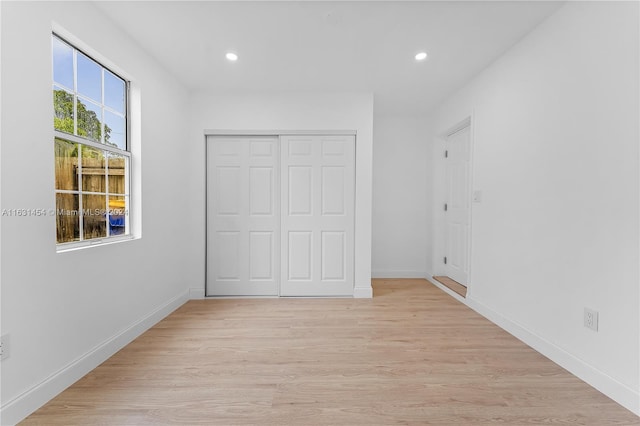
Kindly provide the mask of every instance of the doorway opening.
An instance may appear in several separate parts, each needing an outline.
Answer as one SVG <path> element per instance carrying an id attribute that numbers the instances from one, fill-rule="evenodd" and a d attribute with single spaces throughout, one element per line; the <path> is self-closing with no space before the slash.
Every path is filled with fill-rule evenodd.
<path id="1" fill-rule="evenodd" d="M 436 259 L 436 265 L 434 279 L 461 296 L 466 297 L 470 276 L 471 232 L 471 204 L 472 200 L 471 191 L 472 174 L 471 169 L 471 122 L 470 118 L 460 123 L 444 134 L 442 139 L 444 144 L 443 165 L 441 169 L 441 180 L 442 208 L 438 223 L 442 235 L 440 253 Z"/>

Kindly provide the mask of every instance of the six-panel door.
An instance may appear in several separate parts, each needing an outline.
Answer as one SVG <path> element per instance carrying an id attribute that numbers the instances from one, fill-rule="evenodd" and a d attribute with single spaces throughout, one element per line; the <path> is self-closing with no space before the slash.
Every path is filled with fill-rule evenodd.
<path id="1" fill-rule="evenodd" d="M 209 137 L 207 149 L 207 295 L 226 296 L 249 295 L 279 295 L 279 274 L 280 205 L 279 198 L 279 145 L 277 137 Z"/>
<path id="2" fill-rule="evenodd" d="M 469 175 L 470 165 L 469 161 L 470 155 L 470 127 L 468 126 L 447 137 L 448 158 L 446 160 L 446 180 L 447 202 L 445 237 L 445 254 L 447 261 L 445 268 L 447 276 L 463 285 L 467 285 L 469 269 L 469 246 L 470 212 Z"/>
<path id="3" fill-rule="evenodd" d="M 283 136 L 281 140 L 281 212 L 282 216 L 281 263 L 281 296 L 344 296 L 353 294 L 355 179 L 355 136 Z"/>
<path id="4" fill-rule="evenodd" d="M 354 260 L 355 156 L 355 136 L 228 137 L 210 136 L 207 143 L 207 296 L 273 295 L 292 296 L 349 296 L 353 294 Z"/>

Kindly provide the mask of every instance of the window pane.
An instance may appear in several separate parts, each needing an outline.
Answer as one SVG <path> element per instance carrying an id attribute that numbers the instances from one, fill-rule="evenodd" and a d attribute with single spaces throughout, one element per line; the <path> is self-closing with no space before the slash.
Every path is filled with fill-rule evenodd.
<path id="1" fill-rule="evenodd" d="M 104 152 L 101 150 L 82 145 L 82 192 L 99 192 L 106 193 L 105 161 Z M 103 210 L 105 207 L 103 204 Z"/>
<path id="2" fill-rule="evenodd" d="M 102 67 L 92 60 L 79 52 L 77 54 L 77 89 L 78 93 L 92 99 L 98 103 L 102 103 Z"/>
<path id="3" fill-rule="evenodd" d="M 54 36 L 52 39 L 53 63 L 53 77 L 54 81 L 72 90 L 73 90 L 73 48 Z"/>
<path id="4" fill-rule="evenodd" d="M 124 196 L 109 196 L 109 207 L 108 212 L 109 232 L 110 235 L 124 235 L 125 233 L 127 216 L 127 201 Z"/>
<path id="5" fill-rule="evenodd" d="M 54 129 L 71 134 L 74 134 L 74 95 L 65 91 L 59 87 L 55 86 L 53 88 L 54 116 Z"/>
<path id="6" fill-rule="evenodd" d="M 77 161 L 78 145 L 58 138 L 55 138 L 55 188 L 61 190 L 78 190 L 77 165 Z"/>
<path id="7" fill-rule="evenodd" d="M 109 193 L 116 194 L 127 194 L 126 182 L 125 177 L 126 163 L 128 159 L 124 156 L 108 152 L 107 151 L 108 165 Z"/>
<path id="8" fill-rule="evenodd" d="M 126 140 L 125 135 L 126 129 L 125 118 L 123 117 L 105 110 L 105 142 L 113 146 L 116 146 L 121 149 L 126 150 Z"/>
<path id="9" fill-rule="evenodd" d="M 105 69 L 104 74 L 104 95 L 105 97 L 104 102 L 107 107 L 111 108 L 124 115 L 125 113 L 125 82 L 121 79 Z"/>
<path id="10" fill-rule="evenodd" d="M 89 239 L 106 237 L 106 195 L 83 195 L 83 213 L 84 239 Z"/>
<path id="11" fill-rule="evenodd" d="M 94 103 L 84 99 L 78 98 L 77 103 L 77 113 L 78 117 L 77 128 L 77 132 L 78 136 L 82 136 L 94 141 L 101 142 L 102 124 L 101 107 Z"/>
<path id="12" fill-rule="evenodd" d="M 63 243 L 67 242 L 78 241 L 80 237 L 78 206 L 78 195 L 76 194 L 56 193 L 56 229 L 57 243 Z"/>
<path id="13" fill-rule="evenodd" d="M 56 206 L 57 243 L 65 243 L 128 234 L 130 225 L 128 219 L 130 158 L 110 151 L 70 141 L 71 136 L 54 137 Z M 109 71 L 100 64 L 57 37 L 52 36 L 53 101 L 54 105 L 54 130 L 101 143 L 108 144 L 123 150 L 127 150 L 127 90 L 126 81 Z"/>

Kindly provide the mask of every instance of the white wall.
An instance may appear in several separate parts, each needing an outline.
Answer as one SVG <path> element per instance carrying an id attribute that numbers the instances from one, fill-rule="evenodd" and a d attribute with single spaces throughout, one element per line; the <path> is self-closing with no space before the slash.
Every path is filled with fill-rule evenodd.
<path id="1" fill-rule="evenodd" d="M 2 90 L 2 159 L 2 209 L 33 208 L 51 209 L 55 208 L 52 113 L 51 30 L 54 21 L 126 72 L 141 95 L 141 140 L 135 148 L 142 151 L 142 164 L 134 172 L 138 179 L 134 186 L 143 188 L 142 206 L 143 236 L 138 240 L 64 253 L 55 253 L 55 217 L 4 217 L 2 221 L 2 334 L 10 333 L 11 357 L 2 362 L 2 424 L 11 424 L 32 411 L 106 358 L 168 312 L 186 300 L 191 283 L 202 281 L 201 272 L 187 268 L 186 258 L 202 251 L 202 247 L 189 239 L 191 222 L 181 220 L 191 194 L 183 189 L 189 181 L 183 153 L 188 146 L 187 127 L 187 92 L 88 2 L 2 2 L 2 58 L 1 62 Z"/>
<path id="2" fill-rule="evenodd" d="M 471 278 L 468 303 L 625 406 L 639 413 L 639 252 L 638 248 L 639 156 L 639 66 L 638 3 L 570 2 L 436 111 L 436 134 L 441 136 L 448 128 L 473 113 L 474 188 L 483 191 L 483 203 L 473 205 Z M 597 333 L 583 327 L 583 307 L 599 310 L 600 328 Z M 443 152 L 442 139 L 435 139 L 434 152 Z M 433 258 L 441 258 L 441 238 Z M 443 194 L 438 190 L 435 205 L 439 205 Z M 438 171 L 442 170 L 442 160 L 437 160 Z"/>
<path id="3" fill-rule="evenodd" d="M 427 259 L 431 258 L 430 247 L 432 239 L 427 225 L 430 212 L 427 206 L 432 187 L 428 179 L 431 156 L 429 140 L 432 130 L 428 118 L 376 116 L 374 122 L 373 215 L 372 275 L 378 278 L 424 278 L 427 274 Z"/>
<path id="4" fill-rule="evenodd" d="M 355 223 L 355 282 L 354 297 L 371 297 L 371 233 L 373 98 L 372 94 L 352 93 L 331 93 L 252 94 L 234 95 L 213 93 L 209 94 L 193 94 L 190 101 L 192 114 L 191 129 L 193 129 L 187 163 L 194 165 L 190 173 L 191 202 L 189 220 L 200 225 L 200 230 L 191 237 L 204 247 L 205 201 L 205 170 L 204 163 L 205 153 L 204 130 L 209 129 L 246 131 L 252 130 L 356 130 L 356 200 Z M 190 266 L 204 272 L 205 260 L 203 252 L 191 261 Z M 205 288 L 192 289 L 194 294 Z"/>

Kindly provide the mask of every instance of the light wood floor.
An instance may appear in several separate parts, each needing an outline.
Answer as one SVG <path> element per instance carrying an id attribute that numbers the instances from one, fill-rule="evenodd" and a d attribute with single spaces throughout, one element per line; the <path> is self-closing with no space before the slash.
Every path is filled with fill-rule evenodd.
<path id="1" fill-rule="evenodd" d="M 374 299 L 255 299 L 190 301 L 24 421 L 23 425 L 125 425 L 194 424 L 313 425 L 434 424 L 467 425 L 494 423 L 510 425 L 536 424 L 637 425 L 640 419 L 426 281 L 422 280 L 374 280 Z"/>

